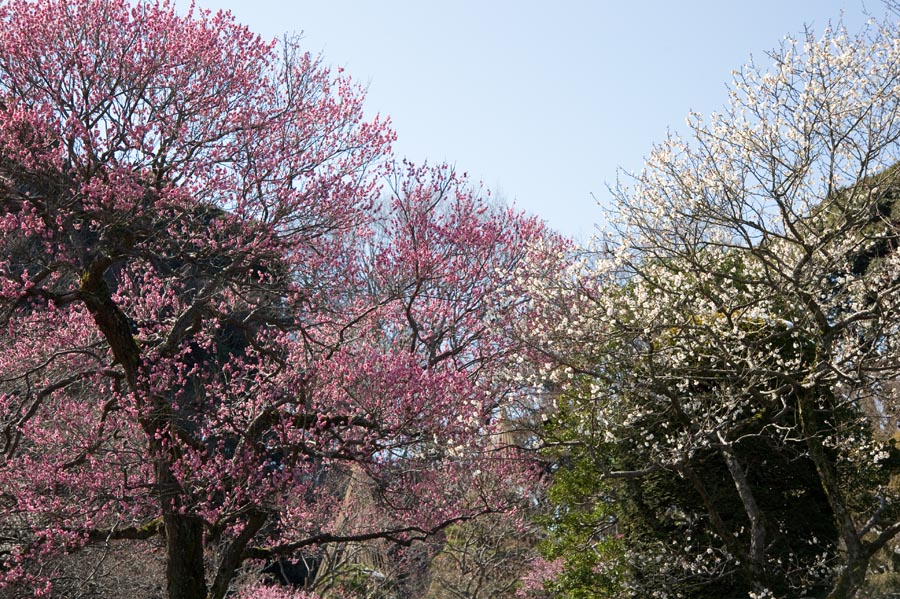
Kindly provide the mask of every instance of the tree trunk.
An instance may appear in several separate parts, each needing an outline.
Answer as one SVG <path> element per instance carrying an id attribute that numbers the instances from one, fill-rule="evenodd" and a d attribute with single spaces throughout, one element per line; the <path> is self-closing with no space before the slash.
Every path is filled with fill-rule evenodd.
<path id="1" fill-rule="evenodd" d="M 166 574 L 168 595 L 169 599 L 207 599 L 207 590 L 205 576 L 202 519 L 193 516 L 171 513 L 164 516 L 167 550 L 167 561 Z"/>
<path id="2" fill-rule="evenodd" d="M 724 460 L 732 478 L 748 519 L 751 525 L 751 542 L 749 557 L 761 571 L 765 570 L 766 530 L 764 516 L 756 501 L 752 488 L 747 478 L 746 471 L 735 453 L 734 448 L 724 437 L 720 431 L 717 435 L 720 443 L 719 451 Z"/>
<path id="3" fill-rule="evenodd" d="M 209 599 L 224 599 L 228 591 L 230 584 L 242 562 L 244 551 L 249 543 L 266 522 L 267 516 L 262 512 L 252 512 L 240 534 L 228 545 L 223 554 L 209 594 Z"/>
<path id="4" fill-rule="evenodd" d="M 863 585 L 866 578 L 870 556 L 866 554 L 850 562 L 845 569 L 838 577 L 832 590 L 829 594 L 826 599 L 852 599 Z"/>

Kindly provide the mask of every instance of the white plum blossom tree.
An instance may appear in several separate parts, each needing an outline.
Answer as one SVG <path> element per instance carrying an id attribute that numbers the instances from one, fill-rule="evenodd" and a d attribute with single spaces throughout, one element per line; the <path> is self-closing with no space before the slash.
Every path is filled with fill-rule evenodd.
<path id="1" fill-rule="evenodd" d="M 870 582 L 873 560 L 880 559 L 900 532 L 899 463 L 894 441 L 900 371 L 900 201 L 900 33 L 895 23 L 871 23 L 856 36 L 839 27 L 784 40 L 767 69 L 751 64 L 735 72 L 726 109 L 705 117 L 691 113 L 686 137 L 671 134 L 651 151 L 644 170 L 616 188 L 612 227 L 563 279 L 550 277 L 546 254 L 521 276 L 534 310 L 521 332 L 545 366 L 525 373 L 555 391 L 557 408 L 546 437 L 562 461 L 556 488 L 555 552 L 572 556 L 559 584 L 577 596 L 692 597 L 732 596 L 853 597 Z"/>

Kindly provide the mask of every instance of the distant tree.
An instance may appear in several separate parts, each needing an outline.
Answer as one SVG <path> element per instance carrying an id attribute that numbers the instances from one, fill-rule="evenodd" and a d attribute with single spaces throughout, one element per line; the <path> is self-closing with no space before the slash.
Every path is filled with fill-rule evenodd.
<path id="1" fill-rule="evenodd" d="M 521 578 L 528 572 L 531 562 L 539 556 L 536 549 L 538 537 L 532 526 L 508 515 L 501 515 L 455 525 L 447 530 L 446 541 L 429 568 L 430 584 L 424 599 L 514 599 L 521 588 Z"/>
<path id="2" fill-rule="evenodd" d="M 13 0 L 0 6 L 0 320 L 0 579 L 8 594 L 50 594 L 59 556 L 88 546 L 165 539 L 167 594 L 172 599 L 223 598 L 243 564 L 298 554 L 313 545 L 383 538 L 404 545 L 466 519 L 511 507 L 528 479 L 514 455 L 493 450 L 494 420 L 510 386 L 494 371 L 512 349 L 506 333 L 522 301 L 504 292 L 529 243 L 552 239 L 538 222 L 504 209 L 492 209 L 451 169 L 392 165 L 388 151 L 393 135 L 384 121 L 363 119 L 361 91 L 346 78 L 333 75 L 292 41 L 270 45 L 221 14 L 193 10 L 181 16 L 167 3 L 136 3 L 119 0 Z M 353 469 L 363 472 L 373 487 L 370 518 L 358 513 L 352 527 L 338 527 L 341 501 Z"/>
<path id="3" fill-rule="evenodd" d="M 521 279 L 532 299 L 533 314 L 521 332 L 546 365 L 530 374 L 535 382 L 552 381 L 557 409 L 546 430 L 560 462 L 554 486 L 550 553 L 565 558 L 568 567 L 556 581 L 564 597 L 854 597 L 873 579 L 872 560 L 882 560 L 900 531 L 900 500 L 895 432 L 900 370 L 900 202 L 897 162 L 900 157 L 900 45 L 895 24 L 871 25 L 855 38 L 839 28 L 783 43 L 768 71 L 751 65 L 738 71 L 724 113 L 689 118 L 690 140 L 673 135 L 653 150 L 643 171 L 617 190 L 612 232 L 565 277 L 544 276 L 554 270 L 545 253 Z"/>

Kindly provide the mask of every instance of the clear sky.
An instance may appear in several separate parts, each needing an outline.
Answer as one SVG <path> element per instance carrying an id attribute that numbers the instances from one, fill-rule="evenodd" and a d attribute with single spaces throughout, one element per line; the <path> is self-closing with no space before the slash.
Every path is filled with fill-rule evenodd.
<path id="1" fill-rule="evenodd" d="M 842 16 L 850 32 L 858 31 L 869 14 L 879 19 L 886 11 L 880 0 L 660 0 L 608 1 L 454 0 L 450 2 L 419 0 L 198 0 L 199 7 L 229 9 L 239 21 L 267 38 L 302 32 L 308 50 L 322 52 L 326 63 L 342 67 L 358 81 L 368 86 L 368 110 L 390 116 L 399 138 L 394 151 L 414 161 L 447 161 L 526 211 L 539 215 L 556 229 L 585 242 L 604 217 L 596 202 L 608 202 L 607 184 L 615 183 L 618 168 L 637 172 L 652 144 L 663 139 L 667 129 L 682 130 L 689 109 L 707 113 L 723 107 L 732 70 L 746 63 L 752 55 L 758 64 L 768 63 L 764 54 L 788 34 L 798 34 L 807 25 L 818 32 Z"/>

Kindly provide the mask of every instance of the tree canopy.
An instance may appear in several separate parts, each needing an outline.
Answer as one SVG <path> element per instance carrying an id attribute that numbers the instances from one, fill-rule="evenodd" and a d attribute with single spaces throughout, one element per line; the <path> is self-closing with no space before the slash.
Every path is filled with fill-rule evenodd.
<path id="1" fill-rule="evenodd" d="M 568 564 L 558 583 L 564 597 L 852 597 L 872 581 L 900 531 L 896 434 L 900 272 L 897 268 L 900 112 L 897 28 L 873 23 L 856 37 L 839 28 L 784 42 L 765 69 L 752 64 L 736 72 L 725 111 L 705 118 L 691 114 L 687 138 L 673 134 L 652 150 L 645 169 L 617 187 L 613 229 L 562 278 L 545 277 L 546 263 L 524 276 L 534 300 L 532 321 L 521 331 L 544 366 L 529 376 L 554 390 L 556 406 L 546 437 L 561 463 L 555 481 L 550 553 Z"/>
<path id="2" fill-rule="evenodd" d="M 382 118 L 365 118 L 361 88 L 301 50 L 296 40 L 266 43 L 225 14 L 191 10 L 181 15 L 170 3 L 130 3 L 124 0 L 13 0 L 0 6 L 0 319 L 4 349 L 0 357 L 0 584 L 29 596 L 47 594 L 65 578 L 55 568 L 57 556 L 95 545 L 165 539 L 167 595 L 173 599 L 221 598 L 233 590 L 236 575 L 247 562 L 297 554 L 316 544 L 385 538 L 403 545 L 439 532 L 450 524 L 515 506 L 531 474 L 514 452 L 497 446 L 495 421 L 511 387 L 495 371 L 512 347 L 507 331 L 522 302 L 504 292 L 530 241 L 554 239 L 538 221 L 491 204 L 447 166 L 418 167 L 391 159 L 393 133 Z M 366 506 L 341 503 L 350 483 L 371 488 Z"/>

